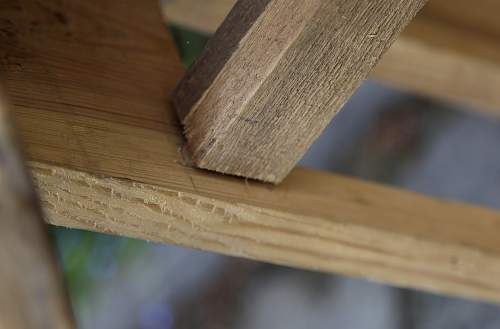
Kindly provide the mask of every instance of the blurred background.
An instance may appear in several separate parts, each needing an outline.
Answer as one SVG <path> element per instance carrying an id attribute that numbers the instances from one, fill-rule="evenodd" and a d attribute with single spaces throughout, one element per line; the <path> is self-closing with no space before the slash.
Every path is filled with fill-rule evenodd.
<path id="1" fill-rule="evenodd" d="M 84 329 L 97 328 L 115 329 L 224 328 L 305 328 L 380 329 L 403 328 L 500 328 L 500 310 L 497 306 L 390 287 L 371 282 L 286 268 L 170 246 L 82 231 L 51 227 L 65 274 L 79 327 Z M 500 122 L 457 107 L 408 94 L 368 81 L 355 95 L 302 160 L 301 165 L 393 185 L 436 196 L 475 203 L 495 208 L 500 208 Z M 190 66 L 203 49 L 209 37 L 170 25 L 185 66 Z"/>

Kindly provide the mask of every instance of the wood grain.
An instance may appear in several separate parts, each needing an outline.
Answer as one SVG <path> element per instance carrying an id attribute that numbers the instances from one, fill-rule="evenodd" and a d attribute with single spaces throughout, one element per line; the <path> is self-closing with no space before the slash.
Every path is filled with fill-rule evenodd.
<path id="1" fill-rule="evenodd" d="M 215 171 L 275 183 L 282 181 L 370 72 L 384 52 L 423 5 L 426 0 L 378 0 L 374 1 L 328 0 L 259 0 L 239 0 L 199 58 L 178 86 L 173 101 L 182 121 L 187 139 L 187 150 L 196 166 Z"/>
<path id="2" fill-rule="evenodd" d="M 184 71 L 178 57 L 177 50 L 165 29 L 155 0 L 138 1 L 130 0 L 119 1 L 105 0 L 80 1 L 74 0 L 63 1 L 9 0 L 2 2 L 0 41 L 0 68 L 6 79 L 6 86 L 15 105 L 30 107 L 35 111 L 44 109 L 72 114 L 83 114 L 90 117 L 136 125 L 144 125 L 156 129 L 164 129 L 164 117 L 169 114 L 165 109 L 168 96 Z M 170 120 L 176 125 L 177 120 L 171 116 Z"/>
<path id="3" fill-rule="evenodd" d="M 134 2 L 138 7 L 122 20 L 118 7 L 128 1 L 65 1 L 64 12 L 69 23 L 84 13 L 92 23 L 62 24 L 47 13 L 43 29 L 27 30 L 8 38 L 11 42 L 0 48 L 0 58 L 10 58 L 0 62 L 13 103 L 18 127 L 40 196 L 47 221 L 53 224 L 176 244 L 283 265 L 368 278 L 396 285 L 500 302 L 500 246 L 497 235 L 500 228 L 500 212 L 425 197 L 412 193 L 329 174 L 298 168 L 278 187 L 195 169 L 185 164 L 181 151 L 184 140 L 175 113 L 165 100 L 183 73 L 171 39 L 161 23 L 153 1 Z M 8 28 L 25 26 L 24 18 L 41 16 L 31 0 L 11 2 L 22 5 L 22 15 L 0 11 L 0 25 L 9 19 Z M 67 39 L 68 30 L 81 37 Z M 59 1 L 43 2 L 56 6 Z M 87 35 L 97 39 L 91 42 Z"/>
<path id="4" fill-rule="evenodd" d="M 106 178 L 33 162 L 32 167 L 48 221 L 53 224 L 133 237 L 147 240 L 170 243 L 283 265 L 366 278 L 399 286 L 415 288 L 496 302 L 500 302 L 500 248 L 497 233 L 500 228 L 500 213 L 462 204 L 435 200 L 414 194 L 341 177 L 301 169 L 295 170 L 280 187 L 269 190 L 264 186 L 247 185 L 233 179 L 226 180 L 210 175 L 192 175 L 193 187 L 177 188 L 175 183 L 160 186 L 113 178 Z M 204 192 L 216 188 L 217 192 Z"/>
<path id="5" fill-rule="evenodd" d="M 42 217 L 30 178 L 25 170 L 24 165 L 12 137 L 12 128 L 5 107 L 3 97 L 0 93 L 0 277 L 0 329 L 68 329 L 73 327 L 70 304 L 62 284 L 62 276 L 58 269 L 48 235 L 47 229 Z"/>
<path id="6" fill-rule="evenodd" d="M 474 2 L 467 1 L 433 0 L 406 30 L 399 42 L 394 45 L 374 71 L 374 77 L 397 87 L 471 106 L 471 110 L 498 117 L 500 113 L 500 95 L 498 91 L 500 84 L 500 30 L 495 13 L 500 11 L 499 1 L 482 0 Z"/>
<path id="7" fill-rule="evenodd" d="M 393 86 L 429 96 L 467 105 L 468 109 L 496 117 L 500 116 L 500 95 L 497 91 L 500 84 L 500 28 L 496 13 L 500 12 L 500 3 L 495 0 L 478 0 L 473 2 L 465 0 L 431 0 L 410 24 L 381 59 L 370 77 Z M 205 33 L 214 33 L 234 4 L 235 0 L 164 0 L 163 11 L 170 21 Z M 203 17 L 196 15 L 197 11 L 205 13 Z"/>

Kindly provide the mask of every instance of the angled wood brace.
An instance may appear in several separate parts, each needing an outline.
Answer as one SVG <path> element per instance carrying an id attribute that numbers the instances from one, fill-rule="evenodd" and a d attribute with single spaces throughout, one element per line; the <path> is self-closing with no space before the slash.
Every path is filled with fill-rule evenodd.
<path id="1" fill-rule="evenodd" d="M 370 72 L 406 25 L 424 4 L 426 0 L 310 0 L 240 0 L 207 46 L 206 51 L 181 82 L 174 97 L 174 104 L 184 125 L 188 151 L 197 167 L 274 183 L 282 181 Z"/>

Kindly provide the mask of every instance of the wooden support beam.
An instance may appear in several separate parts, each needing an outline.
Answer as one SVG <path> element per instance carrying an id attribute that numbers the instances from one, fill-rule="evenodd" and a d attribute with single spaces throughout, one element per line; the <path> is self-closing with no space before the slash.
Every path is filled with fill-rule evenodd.
<path id="1" fill-rule="evenodd" d="M 12 136 L 12 128 L 5 107 L 3 96 L 0 91 L 0 283 L 0 328 L 11 329 L 36 329 L 40 328 L 67 329 L 73 328 L 70 304 L 62 284 L 62 276 L 58 269 L 48 236 L 47 229 L 42 217 L 30 178 L 26 171 Z"/>
<path id="2" fill-rule="evenodd" d="M 411 193 L 343 177 L 296 168 L 280 187 L 271 187 L 201 172 L 180 166 L 166 174 L 161 183 L 149 184 L 128 180 L 100 176 L 38 163 L 31 164 L 44 206 L 47 220 L 52 224 L 169 243 L 277 264 L 318 271 L 336 273 L 375 280 L 402 287 L 407 287 L 495 302 L 500 302 L 500 246 L 497 233 L 500 229 L 500 216 L 498 212 L 467 205 L 437 200 Z M 149 167 L 142 164 L 143 181 L 154 181 Z M 120 176 L 131 176 L 121 169 Z M 137 173 L 137 165 L 130 171 Z"/>
<path id="3" fill-rule="evenodd" d="M 374 71 L 374 77 L 394 86 L 439 98 L 445 99 L 472 106 L 471 109 L 487 115 L 500 116 L 500 94 L 498 90 L 500 86 L 500 30 L 496 13 L 500 12 L 500 1 L 480 0 L 474 2 L 463 0 L 431 0 L 428 5 L 406 30 L 401 40 L 394 45 Z"/>
<path id="4" fill-rule="evenodd" d="M 500 116 L 500 95 L 497 91 L 500 84 L 500 29 L 496 13 L 500 12 L 500 3 L 495 0 L 478 0 L 473 2 L 466 0 L 431 0 L 410 24 L 382 58 L 371 74 L 372 78 L 396 87 L 426 95 L 472 106 L 471 109 L 487 115 Z M 232 0 L 169 0 L 163 2 L 163 12 L 173 23 L 205 33 L 214 33 L 236 1 Z"/>
<path id="5" fill-rule="evenodd" d="M 232 7 L 236 4 L 236 0 L 161 0 L 162 11 L 166 21 L 201 33 L 209 34 L 213 34 L 222 23 L 228 14 Z"/>
<path id="6" fill-rule="evenodd" d="M 188 151 L 196 166 L 214 171 L 276 183 L 282 181 L 370 72 L 384 52 L 423 5 L 426 0 L 378 0 L 374 1 L 316 0 L 307 1 L 275 0 L 240 0 L 207 46 L 206 50 L 181 82 L 174 96 L 174 104 L 184 125 Z"/>
<path id="7" fill-rule="evenodd" d="M 500 212 L 429 198 L 412 193 L 334 175 L 298 168 L 278 187 L 220 175 L 186 166 L 180 151 L 184 141 L 173 109 L 167 105 L 166 97 L 183 73 L 171 39 L 163 28 L 154 1 L 64 1 L 66 8 L 59 8 L 70 24 L 61 24 L 58 19 L 48 15 L 43 29 L 25 30 L 19 35 L 3 41 L 0 56 L 10 61 L 0 61 L 0 70 L 6 72 L 8 90 L 13 100 L 18 126 L 39 192 L 47 221 L 53 224 L 176 244 L 283 265 L 368 278 L 396 285 L 500 302 L 500 248 L 497 233 L 500 229 Z M 40 16 L 29 0 L 11 0 L 23 8 L 22 15 L 8 14 L 10 28 L 23 29 L 26 17 Z M 129 2 L 138 6 L 127 16 L 120 11 L 121 5 L 125 8 Z M 61 6 L 58 0 L 47 1 L 50 6 Z M 70 30 L 75 37 L 67 39 Z"/>

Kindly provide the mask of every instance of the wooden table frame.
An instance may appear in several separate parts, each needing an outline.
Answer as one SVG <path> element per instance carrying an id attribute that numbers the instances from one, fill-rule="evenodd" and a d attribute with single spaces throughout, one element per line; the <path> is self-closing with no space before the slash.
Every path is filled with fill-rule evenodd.
<path id="1" fill-rule="evenodd" d="M 181 128 L 167 98 L 184 73 L 172 40 L 165 28 L 155 1 L 74 0 L 62 2 L 57 1 L 7 0 L 0 12 L 0 71 L 5 73 L 5 82 L 14 110 L 18 131 L 34 177 L 47 222 L 51 224 L 174 244 L 288 266 L 367 278 L 395 285 L 500 303 L 500 242 L 500 212 L 479 207 L 431 198 L 381 185 L 296 167 L 279 187 L 192 168 L 182 154 L 183 138 Z M 467 60 L 474 61 L 476 57 L 468 55 Z"/>

